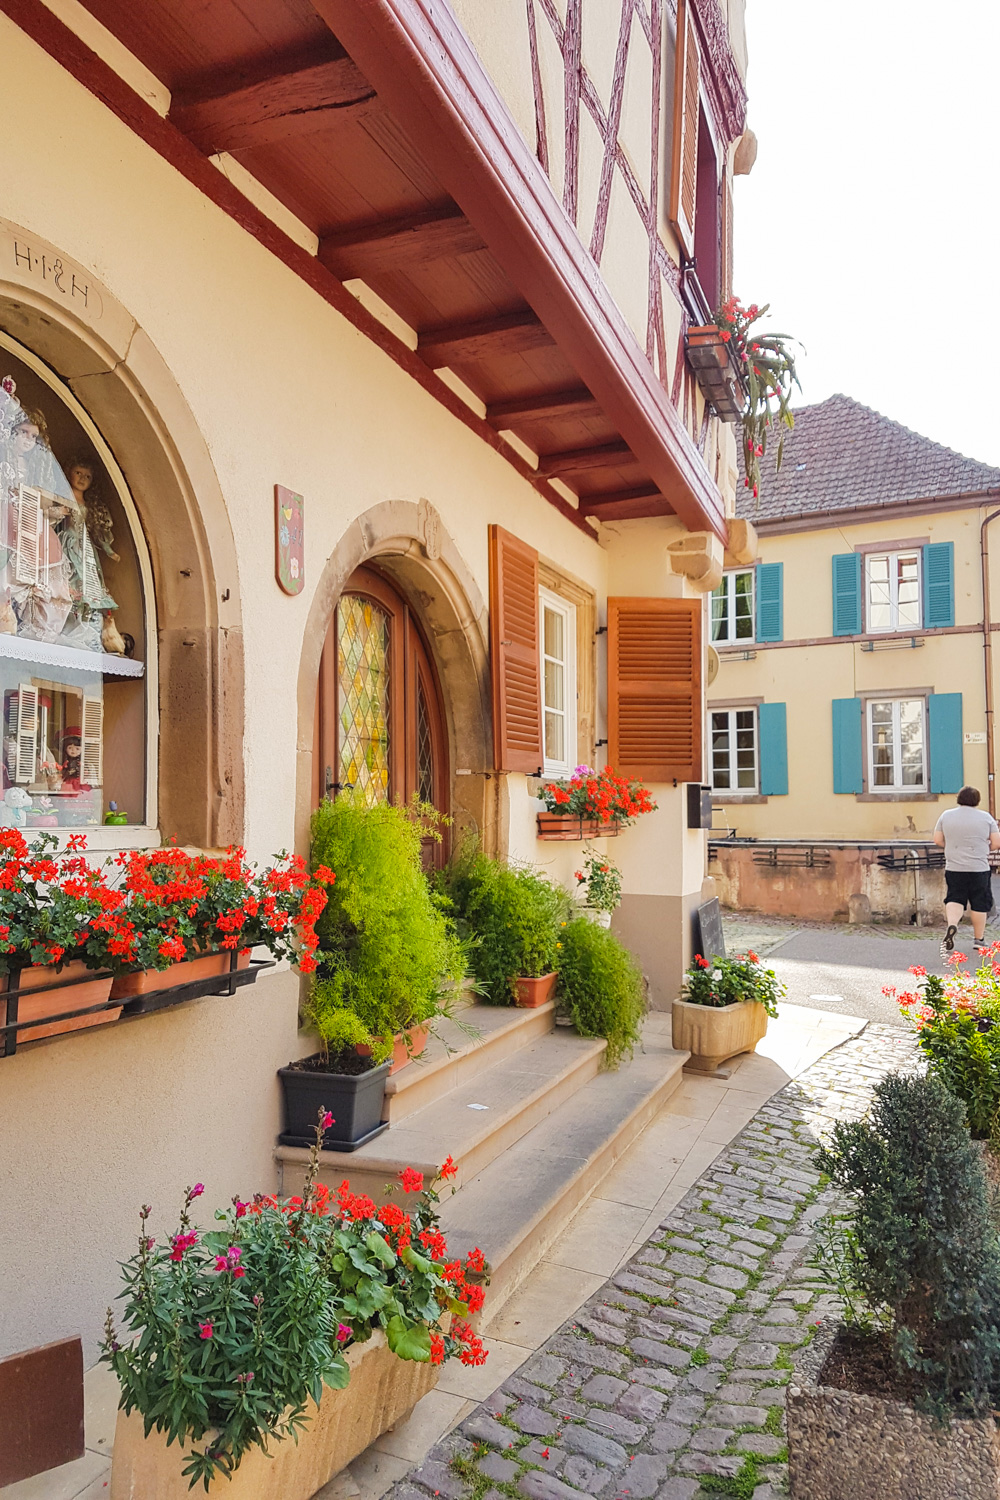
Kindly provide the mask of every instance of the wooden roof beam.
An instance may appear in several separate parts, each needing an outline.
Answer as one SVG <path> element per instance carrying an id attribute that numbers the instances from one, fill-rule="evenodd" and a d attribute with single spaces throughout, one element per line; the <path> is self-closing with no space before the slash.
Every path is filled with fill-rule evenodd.
<path id="1" fill-rule="evenodd" d="M 319 130 L 335 118 L 355 115 L 370 108 L 376 97 L 374 89 L 342 47 L 336 55 L 321 62 L 286 69 L 248 83 L 236 83 L 224 88 L 210 84 L 175 95 L 168 118 L 204 153 L 234 152 Z"/>
<path id="2" fill-rule="evenodd" d="M 319 248 L 319 259 L 342 279 L 394 271 L 403 265 L 426 264 L 439 259 L 482 250 L 485 242 L 454 203 L 410 216 L 340 231 L 322 237 Z"/>
<path id="3" fill-rule="evenodd" d="M 526 309 L 471 323 L 446 325 L 421 332 L 418 336 L 418 352 L 431 368 L 471 363 L 552 345 L 554 341 L 551 335 L 530 310 Z"/>
<path id="4" fill-rule="evenodd" d="M 635 463 L 635 458 L 628 444 L 620 441 L 595 446 L 540 456 L 538 466 L 538 474 L 549 477 L 585 471 L 605 467 L 618 467 Z"/>
<path id="5" fill-rule="evenodd" d="M 563 418 L 596 415 L 600 410 L 599 405 L 586 387 L 577 387 L 570 390 L 542 393 L 509 399 L 492 403 L 487 406 L 486 419 L 492 426 L 501 429 L 536 421 L 556 420 Z"/>
<path id="6" fill-rule="evenodd" d="M 644 518 L 675 514 L 674 507 L 657 489 L 647 486 L 619 492 L 580 497 L 579 508 L 582 515 L 604 521 Z"/>

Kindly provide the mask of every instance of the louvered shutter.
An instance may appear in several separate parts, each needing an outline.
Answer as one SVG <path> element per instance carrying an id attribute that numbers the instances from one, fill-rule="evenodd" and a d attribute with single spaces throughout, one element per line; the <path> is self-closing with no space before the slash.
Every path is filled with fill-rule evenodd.
<path id="1" fill-rule="evenodd" d="M 92 786 L 99 787 L 103 785 L 103 701 L 101 696 L 90 696 L 85 694 L 83 698 L 82 717 L 81 766 L 81 779 Z"/>
<path id="2" fill-rule="evenodd" d="M 701 782 L 703 746 L 702 661 L 703 605 L 701 599 L 613 598 L 608 600 L 608 662 L 609 764 L 619 773 L 651 781 Z"/>
<path id="3" fill-rule="evenodd" d="M 756 568 L 756 638 L 760 643 L 781 641 L 783 637 L 783 563 L 759 563 Z"/>
<path id="4" fill-rule="evenodd" d="M 41 557 L 41 539 L 44 533 L 47 539 L 47 528 L 43 527 L 42 518 L 41 495 L 36 488 L 20 484 L 15 509 L 14 576 L 16 583 L 33 586 L 40 584 L 41 570 L 49 559 Z"/>
<path id="5" fill-rule="evenodd" d="M 836 636 L 860 634 L 862 629 L 861 570 L 861 555 L 856 553 L 834 555 L 832 559 L 833 623 L 832 633 Z"/>
<path id="6" fill-rule="evenodd" d="M 833 789 L 835 794 L 860 794 L 863 790 L 862 719 L 862 701 L 857 698 L 832 700 L 833 776 Z"/>
<path id="7" fill-rule="evenodd" d="M 697 170 L 700 60 L 692 0 L 678 0 L 674 80 L 673 130 L 669 219 L 688 260 L 694 257 L 694 233 L 697 190 Z"/>
<path id="8" fill-rule="evenodd" d="M 951 541 L 943 543 L 931 543 L 923 545 L 923 621 L 925 628 L 937 628 L 955 625 L 954 600 L 954 545 Z"/>
<path id="9" fill-rule="evenodd" d="M 35 780 L 37 772 L 37 754 L 39 711 L 39 691 L 34 685 L 21 683 L 18 690 L 15 781 L 19 784 L 29 784 Z"/>
<path id="10" fill-rule="evenodd" d="M 788 795 L 787 731 L 786 703 L 761 703 L 758 709 L 758 728 L 760 765 L 759 782 L 761 795 Z"/>
<path id="11" fill-rule="evenodd" d="M 490 574 L 490 624 L 493 718 L 494 763 L 497 770 L 533 773 L 543 765 L 539 636 L 538 552 L 495 524 L 489 528 Z"/>
<path id="12" fill-rule="evenodd" d="M 724 303 L 732 296 L 733 288 L 733 196 L 728 177 L 724 176 L 722 186 L 721 215 L 721 252 L 720 256 L 721 276 L 721 294 L 720 301 Z"/>
<path id="13" fill-rule="evenodd" d="M 930 694 L 928 700 L 929 755 L 930 793 L 954 794 L 961 790 L 964 780 L 962 693 Z"/>

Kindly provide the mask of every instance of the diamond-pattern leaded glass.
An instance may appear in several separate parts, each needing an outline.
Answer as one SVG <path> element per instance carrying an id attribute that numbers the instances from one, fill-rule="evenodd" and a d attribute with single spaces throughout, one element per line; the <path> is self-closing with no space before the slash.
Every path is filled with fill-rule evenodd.
<path id="1" fill-rule="evenodd" d="M 434 772 L 433 749 L 430 722 L 423 684 L 418 678 L 417 693 L 417 791 L 421 802 L 434 803 Z"/>
<path id="2" fill-rule="evenodd" d="M 345 594 L 338 605 L 338 661 L 340 709 L 339 781 L 358 789 L 370 807 L 389 798 L 389 740 L 390 620 L 386 612 L 367 598 Z"/>

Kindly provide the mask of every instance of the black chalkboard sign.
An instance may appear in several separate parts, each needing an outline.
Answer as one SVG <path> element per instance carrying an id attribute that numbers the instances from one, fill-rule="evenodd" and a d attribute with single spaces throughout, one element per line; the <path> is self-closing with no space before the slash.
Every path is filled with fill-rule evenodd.
<path id="1" fill-rule="evenodd" d="M 716 897 L 697 908 L 697 928 L 695 936 L 698 945 L 696 949 L 708 960 L 727 957 L 719 902 Z"/>

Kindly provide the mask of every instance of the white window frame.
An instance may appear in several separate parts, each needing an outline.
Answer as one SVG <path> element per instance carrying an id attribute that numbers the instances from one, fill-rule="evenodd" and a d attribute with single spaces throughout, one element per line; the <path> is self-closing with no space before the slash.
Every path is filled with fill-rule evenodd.
<path id="1" fill-rule="evenodd" d="M 925 694 L 901 693 L 897 695 L 875 695 L 865 700 L 866 766 L 867 791 L 872 794 L 892 796 L 926 794 L 929 788 L 927 700 Z M 922 777 L 919 783 L 902 784 L 901 704 L 918 702 L 921 707 L 922 741 Z M 892 766 L 894 779 L 892 785 L 876 785 L 875 778 L 873 708 L 876 703 L 889 703 L 893 704 L 892 725 Z"/>
<path id="2" fill-rule="evenodd" d="M 577 724 L 576 605 L 542 586 L 539 590 L 539 652 L 542 702 L 543 768 L 544 775 L 554 777 L 570 777 L 577 763 Z M 547 660 L 558 661 L 553 657 L 547 657 L 545 646 L 544 616 L 546 609 L 563 617 L 564 658 L 561 662 L 564 674 L 564 705 L 562 710 L 548 709 L 545 700 L 545 666 Z M 548 755 L 546 728 L 546 712 L 561 713 L 564 721 L 564 759 L 556 759 Z"/>
<path id="3" fill-rule="evenodd" d="M 720 587 L 725 586 L 727 611 L 726 620 L 727 634 L 716 639 L 714 633 L 713 602 L 716 590 L 709 595 L 709 627 L 711 642 L 715 647 L 731 645 L 749 646 L 755 643 L 756 623 L 756 569 L 751 567 L 725 571 Z M 736 617 L 736 578 L 745 574 L 749 576 L 751 581 L 750 596 L 750 635 L 737 637 L 735 633 Z"/>
<path id="4" fill-rule="evenodd" d="M 758 706 L 754 705 L 738 704 L 733 706 L 711 705 L 708 711 L 708 741 L 709 771 L 713 795 L 729 798 L 759 796 L 760 778 L 760 747 Z M 716 786 L 715 778 L 716 774 L 714 746 L 714 716 L 725 714 L 728 719 L 729 751 L 728 771 L 732 783 L 736 769 L 734 762 L 735 748 L 735 736 L 737 732 L 736 715 L 747 712 L 752 716 L 754 767 L 753 786 L 745 787 L 731 785 L 727 787 Z"/>
<path id="5" fill-rule="evenodd" d="M 867 633 L 889 633 L 921 629 L 923 620 L 923 602 L 922 546 L 910 548 L 898 548 L 894 550 L 868 552 L 864 554 L 864 603 L 865 629 Z M 916 623 L 899 623 L 898 581 L 898 559 L 916 557 L 917 577 Z M 871 566 L 874 561 L 885 561 L 888 567 L 890 624 L 877 626 L 872 623 L 871 576 Z"/>

